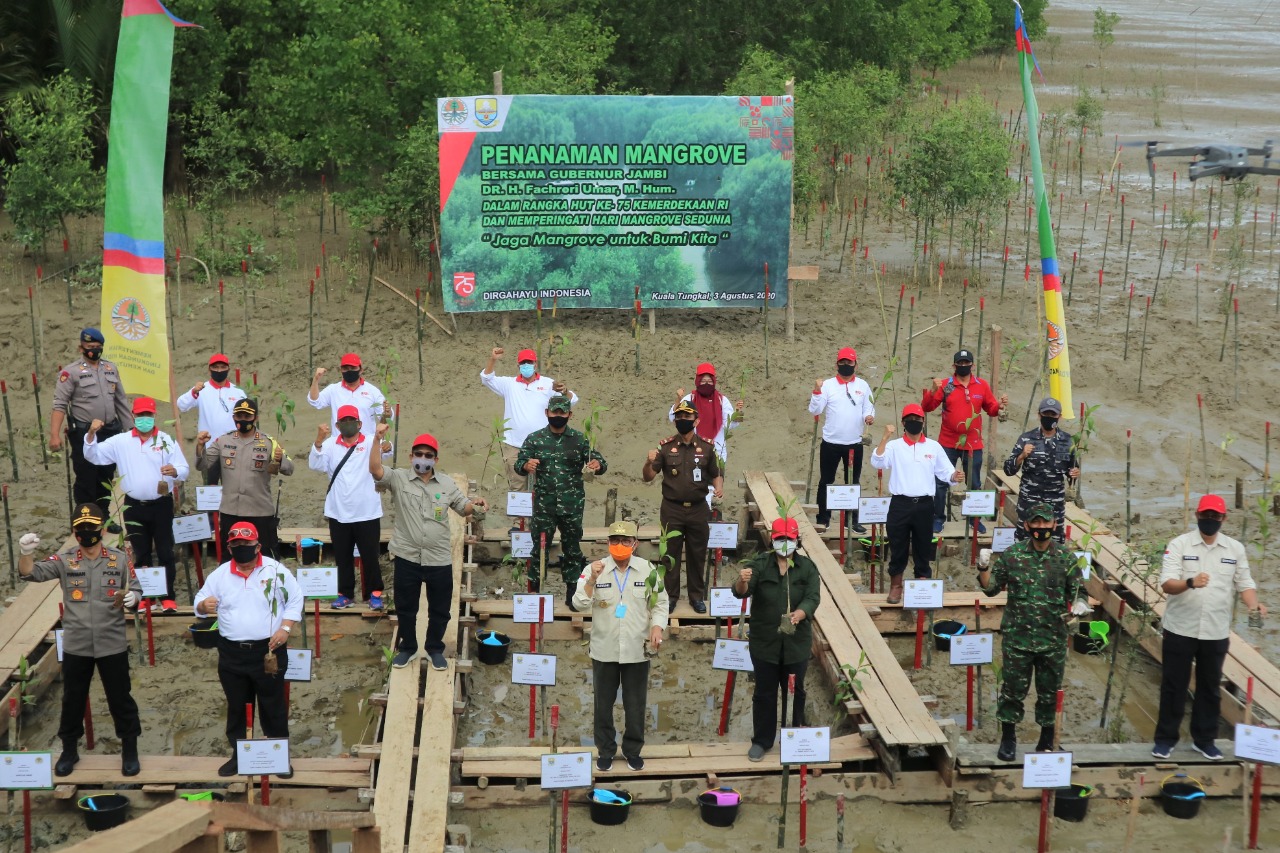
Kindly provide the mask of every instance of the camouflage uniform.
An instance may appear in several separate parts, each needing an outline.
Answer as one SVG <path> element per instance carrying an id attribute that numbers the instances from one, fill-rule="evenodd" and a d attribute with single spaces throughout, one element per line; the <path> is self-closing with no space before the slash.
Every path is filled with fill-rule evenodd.
<path id="1" fill-rule="evenodd" d="M 531 459 L 539 459 L 533 490 L 533 512 L 531 527 L 536 555 L 541 534 L 547 534 L 548 546 L 557 527 L 560 531 L 562 555 L 560 566 L 565 583 L 571 591 L 586 562 L 580 547 L 585 496 L 582 471 L 590 460 L 596 460 L 600 466 L 598 474 L 606 473 L 607 463 L 599 452 L 590 450 L 586 437 L 579 431 L 566 427 L 563 433 L 556 435 L 549 426 L 529 433 L 517 455 L 516 470 L 523 472 L 525 464 Z M 533 580 L 535 589 L 539 582 L 535 561 Z"/>
<path id="2" fill-rule="evenodd" d="M 1077 467 L 1077 461 L 1071 447 L 1071 437 L 1061 429 L 1057 429 L 1052 437 L 1046 439 L 1040 429 L 1036 428 L 1020 435 L 1003 467 L 1005 474 L 1011 476 L 1018 474 L 1021 467 L 1021 481 L 1017 506 L 1019 524 L 1015 531 L 1015 538 L 1020 541 L 1028 538 L 1024 524 L 1030 508 L 1038 503 L 1046 503 L 1053 509 L 1055 520 L 1053 538 L 1059 542 L 1065 542 L 1065 480 L 1070 469 Z M 1035 446 L 1030 456 L 1019 466 L 1018 457 L 1029 442 Z"/>
<path id="3" fill-rule="evenodd" d="M 1002 682 L 997 709 L 997 720 L 1002 723 L 1019 723 L 1024 715 L 1024 703 L 1034 671 L 1036 689 L 1035 720 L 1042 727 L 1054 725 L 1056 693 L 1061 686 L 1067 653 L 1068 627 L 1064 618 L 1080 591 L 1078 563 L 1072 550 L 1052 540 L 1044 553 L 1037 553 L 1031 541 L 1019 541 L 997 556 L 991 570 L 990 583 L 982 590 L 990 597 L 1005 589 L 1009 592 L 1002 623 L 1003 651 Z"/>

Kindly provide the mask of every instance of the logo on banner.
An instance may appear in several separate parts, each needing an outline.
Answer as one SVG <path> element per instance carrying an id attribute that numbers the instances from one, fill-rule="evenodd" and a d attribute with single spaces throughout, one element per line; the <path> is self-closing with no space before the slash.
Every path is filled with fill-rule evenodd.
<path id="1" fill-rule="evenodd" d="M 1047 336 L 1048 358 L 1051 360 L 1059 356 L 1062 352 L 1064 348 L 1064 341 L 1065 337 L 1061 326 L 1051 321 L 1047 321 Z"/>
<path id="2" fill-rule="evenodd" d="M 129 296 L 118 300 L 111 310 L 110 318 L 113 329 L 122 337 L 130 341 L 140 341 L 149 334 L 152 323 L 151 317 L 145 306 L 135 297 Z"/>
<path id="3" fill-rule="evenodd" d="M 489 127 L 496 121 L 498 114 L 498 103 L 496 98 L 476 98 L 474 104 L 474 114 L 476 123 L 484 127 Z"/>
<path id="4" fill-rule="evenodd" d="M 462 99 L 454 98 L 450 98 L 445 100 L 441 111 L 441 115 L 446 124 L 454 126 L 460 126 L 466 122 L 469 114 L 466 104 Z"/>
<path id="5" fill-rule="evenodd" d="M 475 291 L 475 272 L 455 272 L 453 275 L 453 288 L 456 294 L 461 297 L 470 297 Z"/>

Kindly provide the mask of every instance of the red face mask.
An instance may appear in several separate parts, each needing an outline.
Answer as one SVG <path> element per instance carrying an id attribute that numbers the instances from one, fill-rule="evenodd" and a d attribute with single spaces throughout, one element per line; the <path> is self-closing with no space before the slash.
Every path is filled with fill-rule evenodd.
<path id="1" fill-rule="evenodd" d="M 699 396 L 706 398 L 711 398 L 715 392 L 715 388 L 714 384 L 699 384 L 696 389 Z"/>

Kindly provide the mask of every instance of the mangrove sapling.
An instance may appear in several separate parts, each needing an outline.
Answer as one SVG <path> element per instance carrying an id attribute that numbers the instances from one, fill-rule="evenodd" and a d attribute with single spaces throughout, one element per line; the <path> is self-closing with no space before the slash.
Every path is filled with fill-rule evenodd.
<path id="1" fill-rule="evenodd" d="M 872 668 L 869 664 L 865 650 L 860 651 L 858 665 L 844 664 L 840 666 L 839 680 L 835 687 L 833 703 L 834 714 L 831 722 L 832 726 L 836 726 L 849 715 L 844 703 L 854 700 L 863 688 L 862 675 L 870 672 Z"/>
<path id="2" fill-rule="evenodd" d="M 1080 473 L 1074 481 L 1068 485 L 1066 498 L 1074 503 L 1079 508 L 1084 509 L 1085 505 L 1082 493 L 1082 483 L 1084 459 L 1091 447 L 1091 441 L 1097 432 L 1095 416 L 1096 411 L 1100 408 L 1100 403 L 1086 408 L 1082 403 L 1079 429 L 1071 438 L 1071 447 L 1076 463 L 1076 467 L 1080 469 Z"/>
<path id="3" fill-rule="evenodd" d="M 495 455 L 500 456 L 502 446 L 507 430 L 509 420 L 499 416 L 494 418 L 491 424 L 491 429 L 481 476 L 479 482 L 482 489 L 486 483 L 487 471 L 490 462 Z M 499 475 L 495 475 L 495 483 L 497 482 Z"/>
<path id="4" fill-rule="evenodd" d="M 1144 600 L 1139 606 L 1135 606 L 1125 618 L 1132 627 L 1133 640 L 1127 644 L 1125 652 L 1125 670 L 1119 681 L 1119 688 L 1115 703 L 1117 712 L 1108 725 L 1106 739 L 1107 743 L 1121 743 L 1130 740 L 1124 730 L 1124 705 L 1131 679 L 1134 674 L 1143 640 L 1149 634 L 1155 635 L 1149 605 Z M 1132 588 L 1136 586 L 1146 599 L 1147 589 L 1159 579 L 1163 543 L 1137 543 L 1136 550 L 1128 549 L 1123 559 L 1120 579 Z M 1124 619 L 1120 627 L 1124 630 Z"/>
<path id="5" fill-rule="evenodd" d="M 645 582 L 646 598 L 649 609 L 656 608 L 658 602 L 660 585 L 665 585 L 665 575 L 674 560 L 674 554 L 668 553 L 668 542 L 673 539 L 682 535 L 682 531 L 674 530 L 668 530 L 665 525 L 661 525 L 659 530 L 658 543 L 658 558 L 654 564 L 654 571 L 647 576 Z"/>
<path id="6" fill-rule="evenodd" d="M 589 401 L 590 411 L 584 422 L 582 431 L 587 439 L 590 451 L 594 453 L 597 449 L 602 432 L 602 417 L 607 408 L 598 404 L 593 400 Z"/>
<path id="7" fill-rule="evenodd" d="M 1224 433 L 1222 440 L 1217 445 L 1219 452 L 1213 474 L 1213 480 L 1217 480 L 1223 469 L 1223 467 L 1227 460 L 1230 446 L 1235 443 L 1237 437 L 1231 433 Z"/>

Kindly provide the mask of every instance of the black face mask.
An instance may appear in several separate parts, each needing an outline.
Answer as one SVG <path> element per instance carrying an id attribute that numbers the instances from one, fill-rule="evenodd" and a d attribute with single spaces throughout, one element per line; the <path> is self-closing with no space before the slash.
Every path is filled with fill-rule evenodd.
<path id="1" fill-rule="evenodd" d="M 92 530 L 76 530 L 74 535 L 78 543 L 84 547 L 93 547 L 102 541 L 101 530 L 94 529 Z"/>
<path id="2" fill-rule="evenodd" d="M 906 433 L 914 436 L 922 433 L 924 428 L 924 422 L 919 420 L 907 420 L 903 422 Z"/>
<path id="3" fill-rule="evenodd" d="M 1038 541 L 1045 541 L 1049 540 L 1053 532 L 1053 528 L 1031 528 L 1029 532 L 1031 539 Z"/>
<path id="4" fill-rule="evenodd" d="M 1212 536 L 1218 533 L 1223 523 L 1221 519 L 1201 518 L 1197 518 L 1197 524 L 1198 528 L 1201 533 L 1206 536 Z"/>
<path id="5" fill-rule="evenodd" d="M 254 421 L 245 421 L 235 420 L 236 428 L 241 434 L 248 434 L 254 430 Z"/>
<path id="6" fill-rule="evenodd" d="M 246 564 L 254 560 L 257 554 L 257 545 L 231 545 L 229 550 L 233 560 L 239 564 Z"/>
<path id="7" fill-rule="evenodd" d="M 1055 416 L 1046 416 L 1042 415 L 1040 418 L 1040 422 L 1041 426 L 1044 431 L 1051 431 L 1056 429 L 1059 418 Z"/>
<path id="8" fill-rule="evenodd" d="M 559 429 L 563 429 L 567 424 L 569 420 L 569 416 L 558 415 L 553 416 L 548 416 L 548 423 L 552 428 Z"/>
<path id="9" fill-rule="evenodd" d="M 341 374 L 344 382 L 348 384 L 355 384 L 360 378 L 360 371 L 356 370 L 343 370 Z"/>
<path id="10" fill-rule="evenodd" d="M 841 364 L 837 366 L 837 371 L 839 375 L 846 378 L 854 375 L 856 366 L 851 364 Z"/>
<path id="11" fill-rule="evenodd" d="M 210 370 L 211 379 L 216 383 L 221 383 L 226 381 L 230 372 L 229 370 Z"/>
<path id="12" fill-rule="evenodd" d="M 95 362 L 100 359 L 103 351 L 101 348 L 91 348 L 83 350 L 84 357 L 91 362 Z"/>
<path id="13" fill-rule="evenodd" d="M 693 431 L 695 427 L 695 421 L 692 419 L 678 419 L 674 422 L 677 430 L 680 434 L 685 435 Z"/>
<path id="14" fill-rule="evenodd" d="M 972 365 L 954 365 L 955 375 L 962 377 L 969 376 L 972 371 Z"/>

